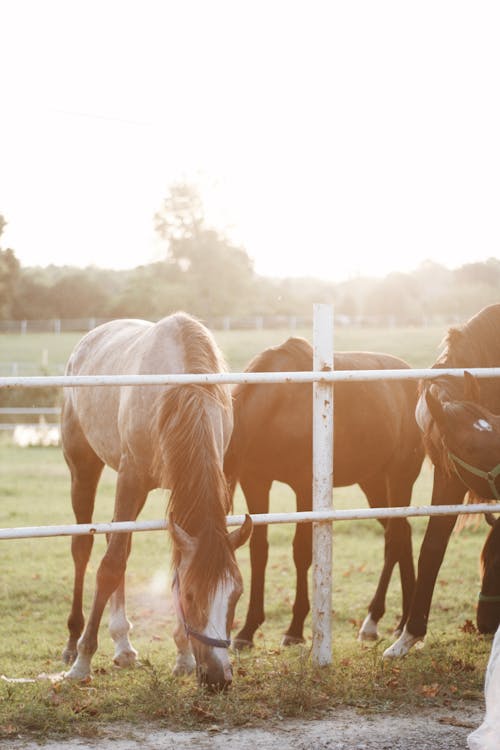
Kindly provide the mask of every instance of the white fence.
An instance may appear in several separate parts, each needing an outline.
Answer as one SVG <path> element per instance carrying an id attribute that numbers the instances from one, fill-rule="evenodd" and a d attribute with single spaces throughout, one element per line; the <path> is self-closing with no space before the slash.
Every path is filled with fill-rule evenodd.
<path id="1" fill-rule="evenodd" d="M 136 385 L 242 383 L 286 383 L 297 382 L 314 384 L 313 439 L 313 512 L 278 514 L 258 514 L 252 516 L 254 524 L 314 522 L 313 569 L 313 661 L 322 666 L 331 662 L 331 524 L 333 520 L 468 514 L 500 511 L 500 504 L 481 503 L 465 506 L 433 506 L 340 510 L 331 509 L 333 478 L 333 383 L 343 381 L 355 382 L 379 380 L 431 379 L 436 377 L 436 369 L 333 371 L 333 315 L 330 306 L 314 305 L 314 370 L 305 372 L 188 374 L 89 376 L 0 377 L 0 387 L 46 387 L 50 386 L 73 387 L 124 385 Z M 0 529 L 0 539 L 61 536 L 117 532 L 148 531 L 167 528 L 167 522 L 162 521 L 128 522 Z M 468 368 L 467 371 L 478 377 L 500 377 L 500 368 Z M 439 369 L 439 375 L 463 376 L 464 369 Z M 242 524 L 244 516 L 228 516 L 227 525 Z"/>

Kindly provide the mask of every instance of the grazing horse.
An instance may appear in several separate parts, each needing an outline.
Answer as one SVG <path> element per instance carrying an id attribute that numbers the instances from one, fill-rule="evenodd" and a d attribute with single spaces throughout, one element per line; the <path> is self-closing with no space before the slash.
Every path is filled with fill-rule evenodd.
<path id="1" fill-rule="evenodd" d="M 493 378 L 481 379 L 480 404 L 477 383 L 470 377 L 461 378 L 437 375 L 436 378 L 422 386 L 416 412 L 417 420 L 423 432 L 427 451 L 434 465 L 434 476 L 432 498 L 432 505 L 453 505 L 462 503 L 468 490 L 485 499 L 499 499 L 500 483 L 496 478 L 500 474 L 498 428 L 494 429 L 495 414 L 500 413 L 500 380 Z M 407 622 L 401 635 L 383 654 L 387 657 L 404 656 L 414 644 L 425 637 L 434 587 L 450 536 L 456 521 L 456 516 L 430 517 L 419 555 L 418 571 L 414 597 Z M 433 368 L 500 367 L 500 303 L 483 309 L 462 326 L 449 329 L 443 351 Z"/>
<path id="2" fill-rule="evenodd" d="M 113 521 L 135 521 L 151 489 L 159 487 L 172 490 L 169 502 L 169 529 L 173 540 L 174 594 L 179 621 L 174 637 L 178 651 L 174 673 L 183 674 L 197 669 L 200 682 L 221 688 L 230 684 L 232 674 L 227 651 L 234 609 L 242 590 L 242 581 L 233 551 L 248 538 L 252 527 L 248 518 L 241 528 L 228 535 L 225 519 L 230 500 L 223 471 L 223 456 L 232 430 L 232 406 L 228 386 L 173 385 L 169 386 L 113 386 L 68 387 L 62 414 L 62 446 L 71 474 L 71 497 L 77 523 L 89 523 L 92 519 L 97 484 L 105 464 L 118 472 Z M 116 320 L 98 327 L 85 336 L 72 353 L 65 372 L 69 375 L 185 373 L 221 372 L 226 367 L 210 332 L 195 319 L 181 312 L 154 323 L 137 320 Z M 67 663 L 74 662 L 66 677 L 82 680 L 90 675 L 92 657 L 97 648 L 97 634 L 104 607 L 111 596 L 110 632 L 116 646 L 114 660 L 120 667 L 134 664 L 137 655 L 128 638 L 130 627 L 125 611 L 124 575 L 131 544 L 131 533 L 110 533 L 106 552 L 98 568 L 93 604 L 85 630 L 82 606 L 83 581 L 93 542 L 93 536 L 74 536 L 71 542 L 75 573 L 72 609 L 68 619 L 69 637 L 63 656 Z"/>
<path id="3" fill-rule="evenodd" d="M 376 381 L 360 383 L 339 382 L 335 385 L 334 482 L 338 487 L 359 483 L 372 508 L 410 504 L 413 484 L 420 471 L 424 453 L 420 434 L 414 416 L 417 393 L 416 383 L 408 381 Z M 232 490 L 239 481 L 251 513 L 267 513 L 269 508 L 269 494 L 273 480 L 284 482 L 295 491 L 298 512 L 312 509 L 312 384 L 287 383 L 283 384 L 240 384 L 233 390 L 234 428 L 224 464 L 224 469 Z M 401 628 L 406 618 L 415 581 L 411 544 L 411 527 L 405 518 L 395 518 L 382 521 L 385 531 L 385 556 L 380 581 L 359 634 L 361 640 L 377 638 L 377 623 L 385 612 L 385 597 L 394 565 L 399 564 L 402 585 L 403 609 Z M 266 525 L 255 527 L 250 544 L 251 562 L 251 586 L 249 606 L 245 624 L 233 641 L 234 648 L 252 646 L 255 631 L 264 621 L 264 582 L 268 551 Z M 291 623 L 283 638 L 284 645 L 303 642 L 303 624 L 309 609 L 307 573 L 312 557 L 311 523 L 296 525 L 293 549 L 297 587 Z M 305 339 L 291 338 L 281 345 L 267 349 L 250 361 L 247 371 L 311 371 L 313 363 L 312 347 Z M 335 354 L 335 369 L 396 369 L 409 367 L 403 360 L 384 354 L 354 352 Z"/>

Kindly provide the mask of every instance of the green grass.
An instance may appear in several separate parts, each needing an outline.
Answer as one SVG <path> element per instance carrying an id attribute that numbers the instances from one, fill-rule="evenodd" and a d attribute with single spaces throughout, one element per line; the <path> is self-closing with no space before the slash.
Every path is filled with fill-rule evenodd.
<path id="1" fill-rule="evenodd" d="M 479 585 L 478 559 L 486 528 L 481 518 L 477 527 L 470 527 L 453 536 L 436 587 L 426 647 L 397 663 L 386 663 L 380 658 L 400 613 L 400 587 L 396 576 L 388 592 L 387 613 L 380 626 L 381 640 L 373 646 L 361 647 L 355 637 L 375 587 L 382 561 L 383 544 L 382 529 L 376 521 L 340 522 L 334 525 L 333 667 L 314 669 L 310 661 L 311 623 L 306 621 L 306 647 L 282 650 L 280 636 L 288 625 L 294 593 L 294 573 L 291 553 L 292 525 L 269 527 L 270 549 L 266 587 L 267 620 L 257 633 L 255 650 L 235 657 L 235 683 L 226 695 L 214 695 L 198 688 L 193 677 L 174 680 L 170 673 L 176 658 L 172 638 L 174 616 L 169 587 L 169 538 L 165 532 L 136 533 L 127 576 L 129 617 L 135 624 L 132 640 L 140 654 L 141 665 L 134 670 L 120 671 L 111 666 L 113 650 L 105 616 L 101 627 L 99 648 L 93 662 L 94 678 L 90 685 L 0 682 L 0 737 L 23 735 L 77 735 L 98 737 L 102 726 L 112 721 L 152 722 L 172 728 L 257 725 L 282 716 L 312 717 L 343 703 L 368 712 L 384 712 L 399 708 L 415 711 L 421 706 L 447 706 L 466 699 L 481 700 L 485 667 L 491 640 L 462 630 L 475 616 L 475 601 Z M 41 673 L 57 673 L 63 668 L 60 657 L 66 638 L 66 620 L 70 606 L 72 570 L 68 538 L 3 541 L 0 592 L 0 672 L 10 677 L 36 678 Z M 15 449 L 4 435 L 0 441 L 2 502 L 0 506 L 0 527 L 73 523 L 69 499 L 69 476 L 60 451 L 52 448 Z M 106 469 L 99 489 L 95 521 L 106 521 L 111 517 L 115 474 Z M 248 545 L 237 552 L 245 583 L 245 592 L 237 608 L 235 628 L 243 621 L 248 600 L 249 554 Z M 285 485 L 274 483 L 271 510 L 294 510 L 294 496 Z M 85 608 L 88 613 L 96 568 L 104 549 L 104 537 L 97 537 L 87 580 Z M 335 489 L 336 507 L 366 506 L 364 498 L 356 488 Z M 432 473 L 427 463 L 415 488 L 414 503 L 428 504 Z M 162 518 L 166 497 L 160 491 L 152 493 L 141 518 Z M 426 519 L 413 519 L 414 547 L 418 553 Z M 235 511 L 244 511 L 242 496 L 238 493 Z"/>

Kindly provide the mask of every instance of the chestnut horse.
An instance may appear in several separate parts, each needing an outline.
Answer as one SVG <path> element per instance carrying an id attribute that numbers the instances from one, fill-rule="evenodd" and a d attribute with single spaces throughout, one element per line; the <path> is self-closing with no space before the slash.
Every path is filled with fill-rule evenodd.
<path id="1" fill-rule="evenodd" d="M 173 541 L 174 593 L 179 619 L 174 636 L 178 651 L 175 674 L 198 671 L 199 681 L 221 688 L 230 684 L 232 674 L 227 649 L 235 605 L 242 591 L 242 580 L 233 552 L 250 534 L 251 522 L 248 518 L 241 528 L 228 535 L 225 518 L 229 508 L 229 496 L 223 470 L 223 456 L 232 430 L 232 407 L 229 387 L 189 385 L 155 386 L 78 386 L 66 390 L 62 418 L 62 445 L 71 474 L 71 495 L 77 523 L 91 523 L 97 486 L 104 464 L 118 472 L 113 521 L 135 521 L 151 489 L 159 487 L 172 489 L 169 504 L 169 527 Z M 69 375 L 185 373 L 221 372 L 225 369 L 224 361 L 210 333 L 199 321 L 179 312 L 156 323 L 136 320 L 117 320 L 98 327 L 85 336 L 72 353 L 65 372 Z M 135 663 L 137 653 L 129 641 L 130 624 L 125 613 L 124 575 L 131 544 L 130 533 L 111 533 L 107 549 L 97 571 L 94 600 L 85 630 L 82 603 L 83 581 L 93 542 L 93 536 L 74 536 L 72 542 L 75 576 L 72 608 L 68 619 L 69 637 L 63 656 L 67 663 L 74 662 L 66 677 L 83 680 L 90 674 L 92 657 L 97 648 L 98 627 L 107 601 L 111 598 L 110 632 L 116 646 L 114 662 L 122 667 Z"/>
<path id="2" fill-rule="evenodd" d="M 423 432 L 427 451 L 434 465 L 434 476 L 432 498 L 432 505 L 452 505 L 462 503 L 469 489 L 483 499 L 499 499 L 500 481 L 496 481 L 495 470 L 499 461 L 499 441 L 493 426 L 495 418 L 492 413 L 500 413 L 500 380 L 496 378 L 481 378 L 480 399 L 474 379 L 437 375 L 435 379 L 423 385 L 416 412 L 417 420 Z M 434 587 L 450 536 L 456 521 L 456 516 L 435 516 L 430 518 L 420 551 L 416 587 L 407 622 L 399 639 L 385 651 L 385 657 L 398 657 L 406 654 L 413 645 L 425 637 Z M 445 348 L 433 368 L 500 367 L 500 303 L 485 308 L 463 325 L 449 329 L 445 342 Z"/>
<path id="3" fill-rule="evenodd" d="M 413 484 L 420 471 L 424 453 L 420 434 L 414 416 L 418 386 L 412 381 L 375 381 L 360 383 L 339 382 L 335 385 L 334 480 L 336 486 L 359 484 L 372 507 L 384 507 L 410 504 Z M 287 383 L 283 384 L 242 384 L 233 389 L 234 429 L 223 466 L 233 491 L 238 480 L 251 513 L 268 513 L 270 486 L 274 479 L 288 484 L 295 492 L 298 512 L 310 510 L 312 506 L 312 384 Z M 415 580 L 411 543 L 411 527 L 405 518 L 395 518 L 381 522 L 385 529 L 385 554 L 382 574 L 359 635 L 360 639 L 377 639 L 377 623 L 385 612 L 385 597 L 394 565 L 399 564 L 403 597 L 401 628 L 407 616 Z M 252 645 L 254 633 L 264 620 L 264 579 L 268 555 L 267 526 L 256 526 L 250 542 L 251 562 L 251 592 L 246 622 L 233 641 L 233 647 L 240 648 Z M 293 545 L 293 556 L 296 569 L 296 592 L 292 621 L 282 640 L 285 645 L 303 642 L 303 624 L 309 609 L 307 573 L 312 557 L 311 524 L 297 524 Z M 247 368 L 249 372 L 294 371 L 312 371 L 313 358 L 312 347 L 305 339 L 291 338 L 283 344 L 267 349 L 253 359 Z M 403 360 L 384 354 L 351 352 L 335 354 L 335 370 L 366 369 L 396 369 L 409 367 Z"/>

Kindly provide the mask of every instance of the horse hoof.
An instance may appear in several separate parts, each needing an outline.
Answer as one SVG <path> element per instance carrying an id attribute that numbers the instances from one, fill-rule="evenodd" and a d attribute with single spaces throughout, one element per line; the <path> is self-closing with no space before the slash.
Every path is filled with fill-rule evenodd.
<path id="1" fill-rule="evenodd" d="M 297 645 L 301 645 L 305 643 L 305 639 L 302 637 L 298 637 L 292 636 L 288 634 L 283 634 L 281 641 L 281 645 L 285 647 Z"/>
<path id="2" fill-rule="evenodd" d="M 378 640 L 378 632 L 377 623 L 373 619 L 370 614 L 368 614 L 362 624 L 360 629 L 358 633 L 358 642 L 372 642 Z"/>
<path id="3" fill-rule="evenodd" d="M 81 671 L 73 667 L 67 672 L 63 672 L 62 675 L 63 679 L 76 682 L 82 682 L 87 683 L 91 682 L 92 678 L 90 672 Z"/>
<path id="4" fill-rule="evenodd" d="M 77 656 L 77 652 L 76 649 L 71 649 L 73 648 L 66 647 L 63 652 L 62 655 L 62 659 L 65 664 L 69 665 L 73 664 Z"/>
<path id="5" fill-rule="evenodd" d="M 231 641 L 231 646 L 234 651 L 240 651 L 249 650 L 254 647 L 253 641 L 242 638 L 236 637 Z"/>
<path id="6" fill-rule="evenodd" d="M 117 667 L 124 668 L 134 667 L 136 665 L 137 655 L 137 651 L 133 650 L 131 651 L 124 651 L 117 654 L 116 653 L 113 659 L 113 662 Z"/>
<path id="7" fill-rule="evenodd" d="M 421 647 L 423 646 L 424 636 L 414 636 L 409 632 L 407 631 L 405 626 L 401 635 L 395 643 L 384 651 L 383 658 L 385 659 L 396 658 L 400 658 L 408 654 L 411 648 L 417 644 Z"/>
<path id="8" fill-rule="evenodd" d="M 196 668 L 196 664 L 193 656 L 182 656 L 178 655 L 175 666 L 172 671 L 172 674 L 177 677 L 188 675 L 193 673 Z"/>

